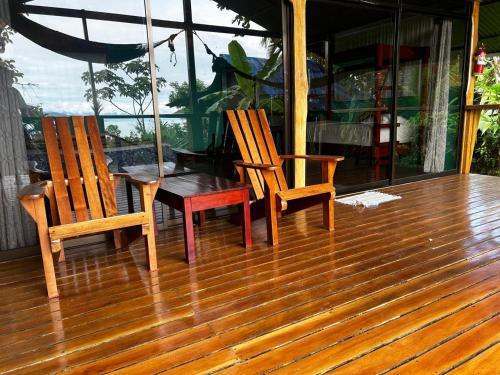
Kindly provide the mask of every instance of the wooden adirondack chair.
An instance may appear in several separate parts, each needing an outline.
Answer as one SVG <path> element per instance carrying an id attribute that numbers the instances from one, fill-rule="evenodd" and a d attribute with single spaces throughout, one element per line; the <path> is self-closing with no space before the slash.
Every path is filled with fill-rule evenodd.
<path id="1" fill-rule="evenodd" d="M 157 270 L 154 219 L 152 204 L 160 181 L 123 174 L 109 174 L 97 122 L 95 117 L 72 117 L 72 121 L 77 149 L 76 154 L 68 117 L 57 118 L 47 117 L 42 119 L 42 124 L 52 180 L 39 182 L 25 187 L 19 195 L 20 201 L 36 223 L 38 232 L 48 293 L 50 298 L 59 297 L 54 269 L 52 253 L 60 252 L 59 261 L 64 261 L 64 251 L 61 240 L 113 230 L 115 247 L 120 248 L 128 245 L 127 232 L 122 229 L 139 226 L 139 235 L 145 236 L 147 261 L 150 270 Z M 137 186 L 141 194 L 142 212 L 122 215 L 118 215 L 116 199 L 116 188 L 122 176 Z M 48 198 L 51 226 L 46 213 L 45 198 Z M 88 136 L 85 127 L 85 122 L 88 129 Z M 63 157 L 66 172 L 63 168 Z M 59 144 L 62 150 L 62 159 Z"/>
<path id="2" fill-rule="evenodd" d="M 273 246 L 279 244 L 277 222 L 279 212 L 287 210 L 289 201 L 305 198 L 320 197 L 323 205 L 323 221 L 325 228 L 332 232 L 334 228 L 334 202 L 335 192 L 333 180 L 337 162 L 341 161 L 345 158 L 337 156 L 278 155 L 266 115 L 264 110 L 230 110 L 226 112 L 243 160 L 234 162 L 241 181 L 245 182 L 248 176 L 252 185 L 257 199 L 265 198 L 265 204 L 268 242 Z M 289 189 L 282 169 L 282 165 L 285 159 L 300 159 L 322 161 L 322 184 L 314 185 L 301 188 Z"/>

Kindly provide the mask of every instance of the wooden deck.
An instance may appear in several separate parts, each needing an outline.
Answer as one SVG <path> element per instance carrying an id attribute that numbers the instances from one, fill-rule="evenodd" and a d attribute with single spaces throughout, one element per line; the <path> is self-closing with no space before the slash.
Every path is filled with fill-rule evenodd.
<path id="1" fill-rule="evenodd" d="M 262 220 L 255 223 L 253 230 L 254 248 L 246 252 L 241 246 L 240 229 L 221 219 L 209 221 L 197 236 L 197 264 L 189 266 L 183 262 L 184 246 L 181 226 L 160 233 L 158 246 L 160 273 L 152 278 L 143 266 L 145 262 L 142 243 L 118 253 L 103 245 L 69 249 L 66 263 L 58 268 L 61 299 L 47 303 L 40 258 L 34 257 L 0 263 L 0 372 L 43 374 L 67 370 L 77 373 L 153 373 L 165 371 L 186 375 L 196 373 L 241 374 L 266 372 L 290 374 L 327 373 L 344 374 L 499 373 L 500 349 L 499 291 L 500 281 L 500 178 L 477 176 L 454 176 L 390 188 L 383 191 L 401 195 L 404 199 L 366 210 L 336 204 L 336 233 L 331 235 L 321 228 L 321 208 L 314 208 L 282 218 L 280 225 L 281 245 L 273 249 L 265 245 L 265 226 Z"/>

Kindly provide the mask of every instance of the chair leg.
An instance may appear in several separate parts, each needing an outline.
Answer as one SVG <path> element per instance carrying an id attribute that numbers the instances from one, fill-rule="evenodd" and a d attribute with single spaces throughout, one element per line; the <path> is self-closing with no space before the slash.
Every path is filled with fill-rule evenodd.
<path id="1" fill-rule="evenodd" d="M 151 271 L 155 271 L 158 269 L 157 260 L 156 249 L 156 245 L 154 229 L 152 230 L 150 229 L 148 234 L 145 236 L 146 254 L 147 261 L 149 270 Z"/>
<path id="2" fill-rule="evenodd" d="M 334 203 L 335 191 L 334 188 L 331 194 L 323 202 L 323 223 L 325 228 L 330 231 L 334 231 Z M 322 163 L 322 179 L 323 183 L 329 183 L 333 189 L 334 184 L 333 176 L 335 172 L 336 166 L 336 161 L 327 161 Z"/>
<path id="3" fill-rule="evenodd" d="M 267 238 L 269 245 L 273 246 L 278 245 L 279 241 L 278 236 L 278 216 L 276 200 L 276 194 L 269 194 L 267 191 L 265 195 L 266 211 Z"/>
<path id="4" fill-rule="evenodd" d="M 43 200 L 38 200 L 34 202 L 35 220 L 37 224 L 40 245 L 45 277 L 47 290 L 49 298 L 55 298 L 59 296 L 56 279 L 49 235 L 44 203 Z"/>
<path id="5" fill-rule="evenodd" d="M 48 235 L 39 234 L 40 244 L 45 277 L 48 296 L 50 298 L 55 298 L 59 296 L 57 285 L 52 254 L 50 245 L 50 241 Z M 44 239 L 41 238 L 44 237 Z"/>
<path id="6" fill-rule="evenodd" d="M 149 270 L 154 271 L 158 270 L 156 249 L 155 232 L 156 219 L 153 208 L 155 194 L 158 187 L 157 185 L 153 186 L 148 185 L 146 186 L 141 186 L 141 204 L 142 208 L 148 215 L 148 224 L 145 226 L 143 226 L 143 235 L 145 235 L 146 255 Z"/>
<path id="7" fill-rule="evenodd" d="M 334 202 L 333 197 L 329 199 L 324 201 L 323 204 L 323 224 L 326 229 L 330 231 L 334 231 Z"/>
<path id="8" fill-rule="evenodd" d="M 114 230 L 113 233 L 114 245 L 115 249 L 124 249 L 128 247 L 128 239 L 127 232 L 126 230 L 122 230 L 118 229 L 120 230 Z"/>
<path id="9" fill-rule="evenodd" d="M 65 253 L 64 244 L 61 240 L 60 248 L 60 252 L 59 255 L 58 262 L 61 263 L 65 262 Z"/>

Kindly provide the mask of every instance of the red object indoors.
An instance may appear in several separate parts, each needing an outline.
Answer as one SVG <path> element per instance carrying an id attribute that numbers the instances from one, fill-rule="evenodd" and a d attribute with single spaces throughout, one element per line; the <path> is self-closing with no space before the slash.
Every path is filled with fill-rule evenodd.
<path id="1" fill-rule="evenodd" d="M 482 46 L 478 49 L 476 57 L 476 63 L 474 71 L 474 75 L 478 76 L 482 75 L 484 71 L 484 67 L 486 64 L 486 57 L 487 55 L 486 50 L 484 46 Z"/>

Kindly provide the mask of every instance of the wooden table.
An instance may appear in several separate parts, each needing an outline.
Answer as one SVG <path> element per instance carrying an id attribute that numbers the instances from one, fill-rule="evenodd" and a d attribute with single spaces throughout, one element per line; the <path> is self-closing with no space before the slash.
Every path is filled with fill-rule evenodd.
<path id="1" fill-rule="evenodd" d="M 136 175 L 153 175 L 157 176 L 159 171 L 158 164 L 147 164 L 128 166 L 122 166 L 121 170 L 129 174 Z M 193 170 L 186 168 L 181 165 L 177 165 L 177 163 L 169 162 L 164 162 L 163 166 L 164 172 L 164 177 L 178 176 L 193 173 Z"/>
<path id="2" fill-rule="evenodd" d="M 190 263 L 194 262 L 196 258 L 195 244 L 193 222 L 193 213 L 200 212 L 200 224 L 203 225 L 204 219 L 204 211 L 210 209 L 227 206 L 235 205 L 239 205 L 242 213 L 242 228 L 243 244 L 245 248 L 251 247 L 251 223 L 249 201 L 249 196 L 250 186 L 226 179 L 206 174 L 190 174 L 192 175 L 163 178 L 157 193 L 155 199 L 183 213 L 183 218 L 186 260 Z"/>

